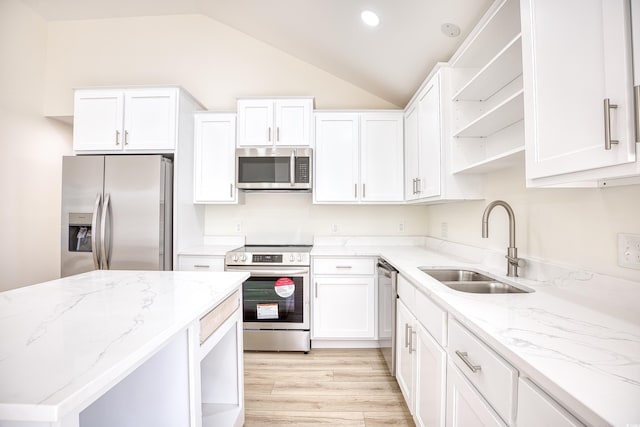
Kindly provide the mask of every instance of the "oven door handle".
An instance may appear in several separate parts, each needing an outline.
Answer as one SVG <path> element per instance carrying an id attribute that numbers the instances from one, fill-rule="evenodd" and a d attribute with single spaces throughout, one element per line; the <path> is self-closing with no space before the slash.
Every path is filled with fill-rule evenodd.
<path id="1" fill-rule="evenodd" d="M 239 272 L 237 271 L 245 272 L 249 272 L 253 275 L 267 276 L 271 277 L 280 276 L 288 276 L 304 274 L 309 274 L 309 269 L 289 270 L 266 270 L 244 269 L 240 269 L 228 268 L 224 271 L 233 272 Z"/>

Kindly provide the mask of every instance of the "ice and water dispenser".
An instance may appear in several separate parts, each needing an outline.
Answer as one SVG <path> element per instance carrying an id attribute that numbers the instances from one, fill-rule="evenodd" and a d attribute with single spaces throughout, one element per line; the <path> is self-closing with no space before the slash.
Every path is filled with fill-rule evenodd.
<path id="1" fill-rule="evenodd" d="M 68 252 L 91 252 L 92 248 L 91 242 L 92 232 L 92 213 L 69 213 L 69 237 L 68 241 L 69 243 Z"/>

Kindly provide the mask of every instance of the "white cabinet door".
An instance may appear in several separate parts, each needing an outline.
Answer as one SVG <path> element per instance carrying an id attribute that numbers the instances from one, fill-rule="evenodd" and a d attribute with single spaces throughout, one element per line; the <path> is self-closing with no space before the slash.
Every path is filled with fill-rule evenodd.
<path id="1" fill-rule="evenodd" d="M 629 0 L 521 0 L 525 108 L 526 173 L 528 179 L 532 179 L 634 162 L 636 158 L 633 128 L 633 113 Z M 610 116 L 610 137 L 620 142 L 607 149 L 605 145 L 605 119 Z M 618 108 L 605 110 L 605 99 Z"/>
<path id="2" fill-rule="evenodd" d="M 125 90 L 124 139 L 125 149 L 134 150 L 174 150 L 176 145 L 177 95 L 176 89 L 142 89 L 138 90 Z"/>
<path id="3" fill-rule="evenodd" d="M 367 113 L 362 115 L 361 119 L 360 166 L 361 200 L 367 202 L 390 202 L 403 200 L 403 121 L 402 114 Z"/>
<path id="4" fill-rule="evenodd" d="M 419 177 L 419 146 L 418 123 L 418 108 L 417 103 L 408 107 L 405 116 L 405 128 L 404 135 L 405 145 L 404 149 L 405 153 L 405 199 L 408 201 L 416 199 L 419 197 L 417 189 L 417 180 Z"/>
<path id="5" fill-rule="evenodd" d="M 490 406 L 473 386 L 468 381 L 452 362 L 449 360 L 447 364 L 447 402 L 446 427 L 486 426 L 505 427 L 506 425 L 493 410 Z"/>
<path id="6" fill-rule="evenodd" d="M 244 146 L 267 146 L 272 145 L 275 137 L 273 126 L 274 119 L 273 104 L 273 100 L 263 99 L 242 99 L 238 101 L 238 133 L 237 144 L 239 147 Z"/>
<path id="7" fill-rule="evenodd" d="M 527 379 L 520 379 L 518 389 L 518 398 L 517 423 L 518 427 L 532 427 L 543 426 L 566 427 L 573 427 L 584 426 L 543 391 Z"/>
<path id="8" fill-rule="evenodd" d="M 416 358 L 415 387 L 415 409 L 414 418 L 418 426 L 440 426 L 444 427 L 446 410 L 446 353 L 428 332 L 425 328 L 416 322 L 416 336 L 415 354 Z"/>
<path id="9" fill-rule="evenodd" d="M 205 113 L 198 113 L 195 117 L 195 126 L 194 203 L 214 203 L 218 202 L 227 203 L 237 202 L 237 191 L 235 187 L 235 142 L 236 120 L 235 114 Z"/>
<path id="10" fill-rule="evenodd" d="M 439 196 L 441 192 L 441 144 L 442 140 L 440 110 L 440 90 L 439 75 L 436 75 L 423 90 L 418 99 L 418 125 L 419 147 L 419 176 L 417 184 L 417 191 L 420 198 Z"/>
<path id="11" fill-rule="evenodd" d="M 413 337 L 415 323 L 415 319 L 409 310 L 399 298 L 397 301 L 396 320 L 396 379 L 405 399 L 410 412 L 414 415 L 415 403 L 414 383 L 415 363 L 416 360 L 413 355 L 414 347 L 412 344 L 416 341 Z"/>
<path id="12" fill-rule="evenodd" d="M 315 277 L 315 296 L 313 308 L 313 338 L 362 338 L 375 339 L 375 281 L 374 277 Z"/>
<path id="13" fill-rule="evenodd" d="M 316 114 L 315 168 L 314 202 L 354 202 L 358 201 L 359 151 L 358 147 L 359 137 L 359 118 L 357 114 L 327 113 Z"/>
<path id="14" fill-rule="evenodd" d="M 284 99 L 275 101 L 275 144 L 286 146 L 305 146 L 310 145 L 311 133 L 312 107 L 313 103 L 313 99 Z"/>
<path id="15" fill-rule="evenodd" d="M 77 151 L 90 150 L 109 151 L 118 151 L 122 150 L 124 143 L 123 117 L 124 111 L 124 93 L 120 90 L 77 90 L 74 95 L 74 115 L 73 138 L 73 148 Z"/>

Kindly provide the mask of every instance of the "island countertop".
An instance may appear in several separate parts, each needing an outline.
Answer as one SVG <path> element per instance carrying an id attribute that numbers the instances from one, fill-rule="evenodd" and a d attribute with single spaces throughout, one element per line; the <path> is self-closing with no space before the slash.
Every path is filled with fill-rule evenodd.
<path id="1" fill-rule="evenodd" d="M 249 273 L 155 272 L 143 271 L 95 271 L 0 293 L 0 420 L 58 422 L 68 413 L 86 405 L 110 388 L 161 348 L 174 336 L 200 318 L 239 288 Z"/>

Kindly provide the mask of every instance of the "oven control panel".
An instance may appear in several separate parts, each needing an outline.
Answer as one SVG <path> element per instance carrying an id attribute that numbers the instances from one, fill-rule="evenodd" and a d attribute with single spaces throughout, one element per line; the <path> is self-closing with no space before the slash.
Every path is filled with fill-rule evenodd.
<path id="1" fill-rule="evenodd" d="M 283 255 L 281 254 L 252 254 L 252 262 L 255 263 L 277 263 L 281 264 L 283 261 Z"/>
<path id="2" fill-rule="evenodd" d="M 310 266 L 310 254 L 306 252 L 265 253 L 257 253 L 237 251 L 228 252 L 225 257 L 225 265 L 230 266 L 252 265 L 275 266 Z"/>

